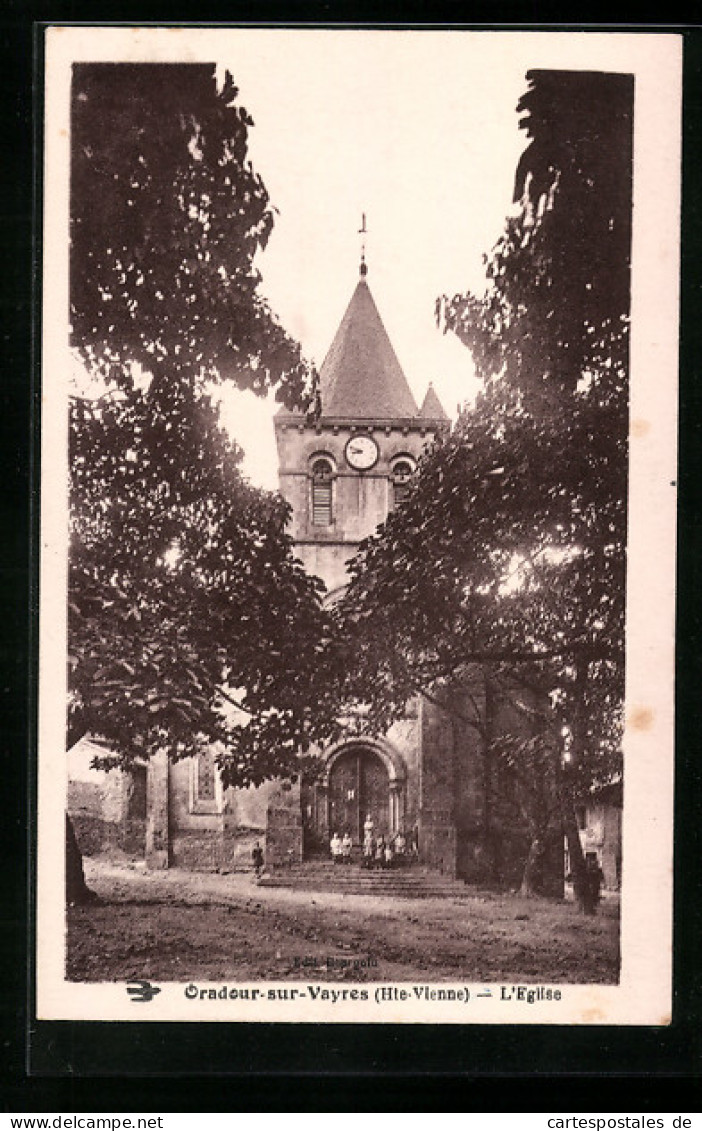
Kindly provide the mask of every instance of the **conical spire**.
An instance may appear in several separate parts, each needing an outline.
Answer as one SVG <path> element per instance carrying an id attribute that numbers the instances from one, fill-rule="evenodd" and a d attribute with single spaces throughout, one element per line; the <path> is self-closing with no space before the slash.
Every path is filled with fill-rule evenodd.
<path id="1" fill-rule="evenodd" d="M 416 403 L 388 336 L 366 281 L 367 267 L 362 258 L 360 277 L 347 309 L 320 370 L 322 417 L 380 421 L 415 418 L 417 414 Z"/>
<path id="2" fill-rule="evenodd" d="M 419 413 L 419 418 L 435 421 L 448 421 L 449 419 L 431 382 L 430 382 Z"/>

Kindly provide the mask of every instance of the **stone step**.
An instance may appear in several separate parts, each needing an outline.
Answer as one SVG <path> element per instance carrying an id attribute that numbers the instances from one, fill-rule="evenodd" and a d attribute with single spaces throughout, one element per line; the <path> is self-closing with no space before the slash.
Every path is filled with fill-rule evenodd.
<path id="1" fill-rule="evenodd" d="M 277 873 L 273 875 L 265 875 L 260 879 L 263 884 L 306 886 L 313 886 L 317 884 L 326 884 L 341 889 L 348 887 L 361 887 L 371 889 L 386 888 L 394 890 L 413 890 L 429 887 L 447 890 L 454 890 L 460 886 L 448 881 L 416 881 L 397 883 L 390 880 L 367 880 L 356 878 L 339 881 L 326 877 L 296 877 Z"/>
<path id="2" fill-rule="evenodd" d="M 414 886 L 430 883 L 436 886 L 442 885 L 452 887 L 458 885 L 462 886 L 461 882 L 440 874 L 430 875 L 409 875 L 394 873 L 331 873 L 319 870 L 312 871 L 308 873 L 291 869 L 278 869 L 266 874 L 271 878 L 293 882 L 314 881 L 328 881 L 339 885 L 363 883 L 368 885 L 389 884 L 397 887 Z"/>
<path id="3" fill-rule="evenodd" d="M 386 868 L 377 867 L 365 868 L 362 864 L 355 862 L 347 864 L 335 864 L 325 859 L 314 859 L 298 863 L 280 865 L 274 870 L 287 873 L 342 875 L 346 874 L 372 876 L 382 875 L 405 876 L 421 876 L 434 877 L 442 874 L 425 865 L 418 863 L 410 863 L 403 865 L 396 865 Z"/>
<path id="4" fill-rule="evenodd" d="M 465 888 L 449 889 L 445 887 L 419 886 L 415 888 L 379 887 L 367 887 L 352 884 L 341 886 L 323 882 L 311 882 L 299 883 L 270 878 L 260 880 L 260 886 L 271 888 L 284 888 L 291 890 L 348 895 L 352 895 L 414 899 L 442 898 L 463 899 L 467 898 L 468 894 Z"/>
<path id="5" fill-rule="evenodd" d="M 369 871 L 352 865 L 338 866 L 324 862 L 312 862 L 278 870 L 263 875 L 259 881 L 260 886 L 271 887 L 284 887 L 297 890 L 334 892 L 342 894 L 351 894 L 389 896 L 404 898 L 460 897 L 469 894 L 462 881 L 413 867 L 406 870 Z"/>
<path id="6" fill-rule="evenodd" d="M 369 881 L 388 880 L 399 883 L 406 882 L 421 882 L 426 880 L 443 881 L 450 883 L 457 882 L 450 877 L 438 872 L 434 873 L 423 873 L 392 871 L 365 871 L 360 869 L 356 871 L 346 870 L 333 871 L 321 869 L 314 869 L 309 871 L 281 868 L 275 869 L 271 874 L 296 877 L 325 878 L 332 879 L 336 882 L 343 882 L 347 880 L 365 880 Z"/>

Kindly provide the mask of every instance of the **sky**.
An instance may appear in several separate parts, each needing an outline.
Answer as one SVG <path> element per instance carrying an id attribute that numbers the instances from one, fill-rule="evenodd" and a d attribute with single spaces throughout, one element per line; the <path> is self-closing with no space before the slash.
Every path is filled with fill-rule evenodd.
<path id="1" fill-rule="evenodd" d="M 254 123 L 249 135 L 251 160 L 267 186 L 277 220 L 268 246 L 257 262 L 263 278 L 261 290 L 289 333 L 301 343 L 306 358 L 320 367 L 358 279 L 361 216 L 366 214 L 368 282 L 418 404 L 432 381 L 448 414 L 455 416 L 458 403 L 474 398 L 477 388 L 470 352 L 435 324 L 437 296 L 484 290 L 484 256 L 496 244 L 511 209 L 515 167 L 528 141 L 515 111 L 530 69 L 549 68 L 632 70 L 656 50 L 655 37 L 567 33 L 285 28 L 174 28 L 74 29 L 53 38 L 52 55 L 73 59 L 211 62 L 231 72 Z M 272 422 L 275 405 L 228 389 L 222 400 L 222 420 L 246 451 L 244 471 L 259 485 L 277 488 L 277 467 Z M 67 106 L 67 68 L 57 68 L 56 101 Z"/>
<path id="2" fill-rule="evenodd" d="M 257 263 L 264 279 L 261 288 L 288 331 L 301 342 L 305 356 L 320 367 L 356 284 L 361 250 L 361 217 L 366 214 L 368 282 L 418 404 L 432 381 L 448 413 L 455 414 L 457 404 L 474 396 L 476 385 L 470 353 L 451 335 L 444 335 L 435 323 L 436 297 L 484 287 L 483 255 L 498 240 L 511 204 L 515 165 L 527 139 L 518 126 L 516 103 L 525 86 L 524 66 L 481 50 L 481 37 L 442 33 L 351 31 L 239 31 L 217 58 L 231 72 L 255 124 L 250 133 L 250 153 L 278 212 L 271 241 Z M 277 486 L 270 406 L 233 392 L 224 399 L 223 418 L 246 450 L 245 470 L 259 485 Z"/>

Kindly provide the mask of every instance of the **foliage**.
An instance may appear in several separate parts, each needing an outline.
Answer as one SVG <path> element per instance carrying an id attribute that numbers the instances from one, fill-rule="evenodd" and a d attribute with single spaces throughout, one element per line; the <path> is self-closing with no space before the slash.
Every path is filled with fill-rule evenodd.
<path id="1" fill-rule="evenodd" d="M 299 346 L 286 335 L 258 290 L 260 276 L 253 263 L 256 252 L 265 247 L 274 224 L 266 188 L 247 157 L 247 135 L 253 119 L 236 101 L 238 90 L 229 74 L 218 92 L 213 66 L 189 64 L 75 64 L 72 94 L 71 231 L 71 339 L 90 369 L 120 386 L 132 387 L 134 364 L 149 372 L 161 365 L 193 382 L 233 377 L 239 387 L 261 393 L 273 385 L 289 408 L 312 396 L 311 374 L 301 358 Z"/>
<path id="2" fill-rule="evenodd" d="M 370 701 L 369 723 L 381 729 L 401 715 L 410 696 L 427 691 L 449 709 L 470 665 L 478 663 L 531 689 L 543 706 L 552 736 L 544 747 L 530 735 L 496 746 L 496 754 L 533 777 L 540 758 L 558 769 L 566 752 L 564 782 L 551 775 L 565 812 L 574 792 L 618 772 L 623 691 L 627 465 L 629 247 L 631 202 L 631 80 L 625 76 L 533 72 L 519 108 L 532 141 L 519 162 L 514 193 L 519 206 L 487 261 L 487 286 L 484 296 L 460 295 L 438 301 L 439 319 L 471 349 L 484 388 L 474 409 L 465 409 L 451 435 L 436 442 L 423 458 L 408 501 L 390 517 L 381 533 L 364 543 L 352 568 L 353 581 L 338 612 L 358 660 L 345 688 L 353 702 Z"/>
<path id="3" fill-rule="evenodd" d="M 226 378 L 260 393 L 274 384 L 287 404 L 302 404 L 313 377 L 257 292 L 254 252 L 266 242 L 272 223 L 267 191 L 246 159 L 247 113 L 235 104 L 236 89 L 229 77 L 219 94 L 209 66 L 79 65 L 74 75 L 71 296 L 73 338 L 96 383 L 71 401 L 71 540 L 69 577 L 70 739 L 89 731 L 108 740 L 118 765 L 166 748 L 174 758 L 196 752 L 201 742 L 218 743 L 225 784 L 246 784 L 299 770 L 299 753 L 333 725 L 313 675 L 329 632 L 317 582 L 304 573 L 285 531 L 288 509 L 280 497 L 253 488 L 240 473 L 241 451 L 220 426 L 211 382 Z"/>
<path id="4" fill-rule="evenodd" d="M 485 261 L 488 284 L 484 296 L 458 295 L 440 302 L 444 322 L 471 350 L 480 373 L 496 397 L 509 391 L 527 399 L 530 413 L 552 410 L 561 400 L 567 403 L 592 361 L 605 360 L 614 349 L 616 365 L 626 365 L 626 321 L 628 316 L 631 226 L 633 77 L 583 72 L 529 71 L 529 87 L 516 108 L 525 113 L 519 124 L 531 140 L 520 159 L 516 173 L 514 195 L 518 210 L 507 219 L 505 231 Z"/>
<path id="5" fill-rule="evenodd" d="M 614 492 L 616 472 L 600 406 L 590 385 L 578 414 L 536 421 L 515 415 L 504 419 L 494 415 L 488 398 L 463 417 L 447 440 L 435 444 L 422 461 L 418 478 L 406 503 L 390 516 L 381 535 L 366 542 L 352 567 L 352 583 L 338 613 L 353 644 L 354 668 L 347 678 L 347 691 L 360 702 L 370 697 L 369 722 L 381 731 L 401 714 L 409 697 L 432 687 L 448 705 L 468 663 L 480 663 L 517 672 L 526 683 L 549 697 L 560 731 L 572 719 L 578 665 L 587 665 L 592 709 L 586 714 L 587 747 L 611 753 L 617 748 L 624 606 L 623 561 L 618 540 L 626 526 L 623 492 Z"/>

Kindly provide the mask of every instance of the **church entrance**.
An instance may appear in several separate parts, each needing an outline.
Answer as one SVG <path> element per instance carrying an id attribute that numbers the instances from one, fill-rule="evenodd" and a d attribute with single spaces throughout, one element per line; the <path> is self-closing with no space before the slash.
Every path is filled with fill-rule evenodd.
<path id="1" fill-rule="evenodd" d="M 375 835 L 382 833 L 386 836 L 394 831 L 391 825 L 391 803 L 388 770 L 380 757 L 371 749 L 361 746 L 354 746 L 341 753 L 335 760 L 330 771 L 328 796 L 330 833 L 337 832 L 341 835 L 348 831 L 356 844 L 362 843 L 364 823 L 369 813 L 373 821 Z"/>

